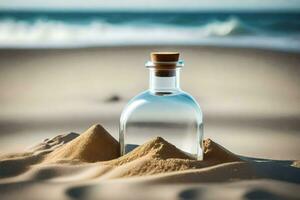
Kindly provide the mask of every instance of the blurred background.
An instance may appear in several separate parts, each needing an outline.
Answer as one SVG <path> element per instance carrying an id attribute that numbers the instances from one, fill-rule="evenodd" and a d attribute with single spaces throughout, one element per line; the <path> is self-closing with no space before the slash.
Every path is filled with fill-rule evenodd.
<path id="1" fill-rule="evenodd" d="M 179 51 L 185 62 L 181 78 L 181 88 L 192 94 L 198 101 L 204 113 L 205 137 L 209 137 L 236 153 L 251 156 L 279 159 L 300 159 L 300 0 L 220 0 L 180 0 L 176 1 L 166 0 L 114 0 L 110 1 L 80 0 L 61 1 L 57 0 L 0 0 L 0 153 L 22 150 L 47 138 L 72 131 L 80 133 L 96 122 L 103 124 L 117 140 L 120 113 L 128 100 L 148 87 L 148 72 L 144 65 L 152 51 Z"/>

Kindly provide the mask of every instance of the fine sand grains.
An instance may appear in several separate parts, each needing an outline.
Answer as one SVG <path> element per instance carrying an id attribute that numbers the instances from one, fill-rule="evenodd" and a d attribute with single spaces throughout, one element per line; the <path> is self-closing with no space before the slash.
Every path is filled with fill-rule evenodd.
<path id="1" fill-rule="evenodd" d="M 214 165 L 221 163 L 240 161 L 240 160 L 237 156 L 218 145 L 209 139 L 204 141 L 204 161 L 197 161 L 160 137 L 155 138 L 140 146 L 129 153 L 119 158 L 119 143 L 100 125 L 94 125 L 78 137 L 45 156 L 45 158 L 42 162 L 43 164 L 50 163 L 64 163 L 75 164 L 79 162 L 84 163 L 97 162 L 101 165 L 109 166 L 112 170 L 105 175 L 105 177 L 114 178 L 149 175 L 162 173 L 179 171 L 191 169 L 196 169 Z"/>
<path id="2" fill-rule="evenodd" d="M 233 154 L 210 140 L 205 140 L 204 144 L 205 152 L 203 161 L 199 161 L 192 158 L 177 148 L 160 137 L 158 137 L 135 149 L 131 152 L 117 159 L 105 163 L 109 165 L 118 166 L 104 177 L 108 178 L 116 178 L 137 176 L 141 176 L 165 173 L 168 172 L 177 172 L 185 170 L 203 168 L 223 163 L 241 161 L 238 157 Z"/>
<path id="3" fill-rule="evenodd" d="M 63 160 L 68 161 L 93 162 L 111 160 L 115 158 L 119 157 L 119 143 L 100 125 L 94 125 L 87 130 L 78 137 L 61 147 L 55 150 L 45 157 L 43 163 L 48 163 L 55 162 Z"/>
<path id="4" fill-rule="evenodd" d="M 5 157 L 0 160 L 0 168 L 1 170 L 0 177 L 9 177 L 20 174 L 36 166 L 45 167 L 52 165 L 64 166 L 69 165 L 73 167 L 85 165 L 94 167 L 101 171 L 105 168 L 105 173 L 98 174 L 97 177 L 104 179 L 122 178 L 127 177 L 151 175 L 169 172 L 176 172 L 193 169 L 200 169 L 220 164 L 231 162 L 242 162 L 239 157 L 209 139 L 205 140 L 203 144 L 204 150 L 204 161 L 199 161 L 194 159 L 160 137 L 155 138 L 138 147 L 129 153 L 123 156 L 119 157 L 119 143 L 100 125 L 94 125 L 81 134 L 72 133 L 65 135 L 59 135 L 54 138 L 46 140 L 30 149 L 30 153 L 17 154 Z"/>
<path id="5" fill-rule="evenodd" d="M 11 154 L 0 158 L 0 193 L 7 192 L 9 199 L 20 199 L 20 195 L 26 199 L 26 194 L 33 194 L 41 199 L 45 197 L 45 193 L 51 191 L 52 199 L 69 199 L 73 197 L 77 199 L 97 199 L 107 191 L 112 191 L 109 195 L 119 195 L 117 199 L 122 199 L 124 195 L 114 192 L 129 184 L 140 185 L 168 184 L 168 187 L 175 183 L 179 184 L 206 183 L 210 182 L 219 183 L 255 180 L 271 180 L 282 181 L 299 184 L 299 162 L 284 161 L 260 160 L 248 158 L 243 160 L 236 155 L 209 139 L 205 140 L 203 144 L 204 160 L 200 161 L 194 159 L 160 137 L 156 137 L 123 156 L 119 157 L 119 143 L 100 125 L 95 125 L 79 135 L 72 133 L 48 139 L 30 149 L 28 153 Z M 104 190 L 103 186 L 114 186 L 108 190 Z M 219 189 L 219 185 L 217 189 L 212 190 L 213 194 Z M 95 198 L 91 195 L 95 190 Z M 17 198 L 10 197 L 15 194 Z M 223 198 L 223 193 L 218 197 Z M 134 190 L 129 194 L 135 194 Z"/>

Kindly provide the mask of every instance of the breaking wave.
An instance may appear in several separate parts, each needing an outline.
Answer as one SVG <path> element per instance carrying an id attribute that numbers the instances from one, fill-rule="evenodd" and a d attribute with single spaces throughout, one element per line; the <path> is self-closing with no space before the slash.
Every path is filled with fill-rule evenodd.
<path id="1" fill-rule="evenodd" d="M 265 34 L 264 30 L 250 26 L 233 17 L 231 17 L 226 20 L 221 21 L 215 20 L 199 25 L 187 26 L 181 26 L 163 23 L 163 24 L 156 23 L 150 24 L 131 22 L 119 24 L 114 24 L 100 19 L 92 20 L 87 23 L 67 23 L 63 21 L 39 19 L 33 21 L 19 20 L 6 18 L 0 20 L 0 48 L 72 48 L 77 47 L 100 46 L 137 45 L 159 44 L 186 45 L 196 45 L 201 44 L 208 45 L 255 46 L 264 45 L 271 48 L 279 48 L 295 50 L 300 50 L 300 43 L 294 41 L 299 41 L 299 35 L 295 37 L 284 37 L 280 35 Z M 294 40 L 291 46 L 291 40 Z"/>

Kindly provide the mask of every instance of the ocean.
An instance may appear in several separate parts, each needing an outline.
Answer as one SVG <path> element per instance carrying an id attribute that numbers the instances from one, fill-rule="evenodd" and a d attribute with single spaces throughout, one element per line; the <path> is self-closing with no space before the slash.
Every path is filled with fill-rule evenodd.
<path id="1" fill-rule="evenodd" d="M 92 11 L 87 12 L 71 11 L 66 12 L 60 11 L 0 11 L 0 48 L 72 48 L 89 47 L 135 45 L 197 45 L 220 46 L 258 48 L 300 52 L 300 13 L 286 13 L 282 12 L 278 13 L 266 12 L 148 12 Z"/>

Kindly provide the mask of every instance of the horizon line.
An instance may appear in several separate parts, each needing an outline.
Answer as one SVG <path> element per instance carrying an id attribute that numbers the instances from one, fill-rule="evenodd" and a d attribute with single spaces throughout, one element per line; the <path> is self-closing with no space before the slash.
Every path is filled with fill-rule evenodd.
<path id="1" fill-rule="evenodd" d="M 287 9 L 279 9 L 271 8 L 267 9 L 263 8 L 257 9 L 250 8 L 250 9 L 241 8 L 235 9 L 219 9 L 221 8 L 215 9 L 187 9 L 183 10 L 177 9 L 128 9 L 115 9 L 117 8 L 110 9 L 104 8 L 106 9 L 92 8 L 87 9 L 69 8 L 37 8 L 0 8 L 0 12 L 10 12 L 8 11 L 16 12 L 136 12 L 153 13 L 158 12 L 183 13 L 204 12 L 276 12 L 280 13 L 289 12 L 296 12 L 300 14 L 300 9 L 296 8 L 292 9 L 291 8 Z"/>

